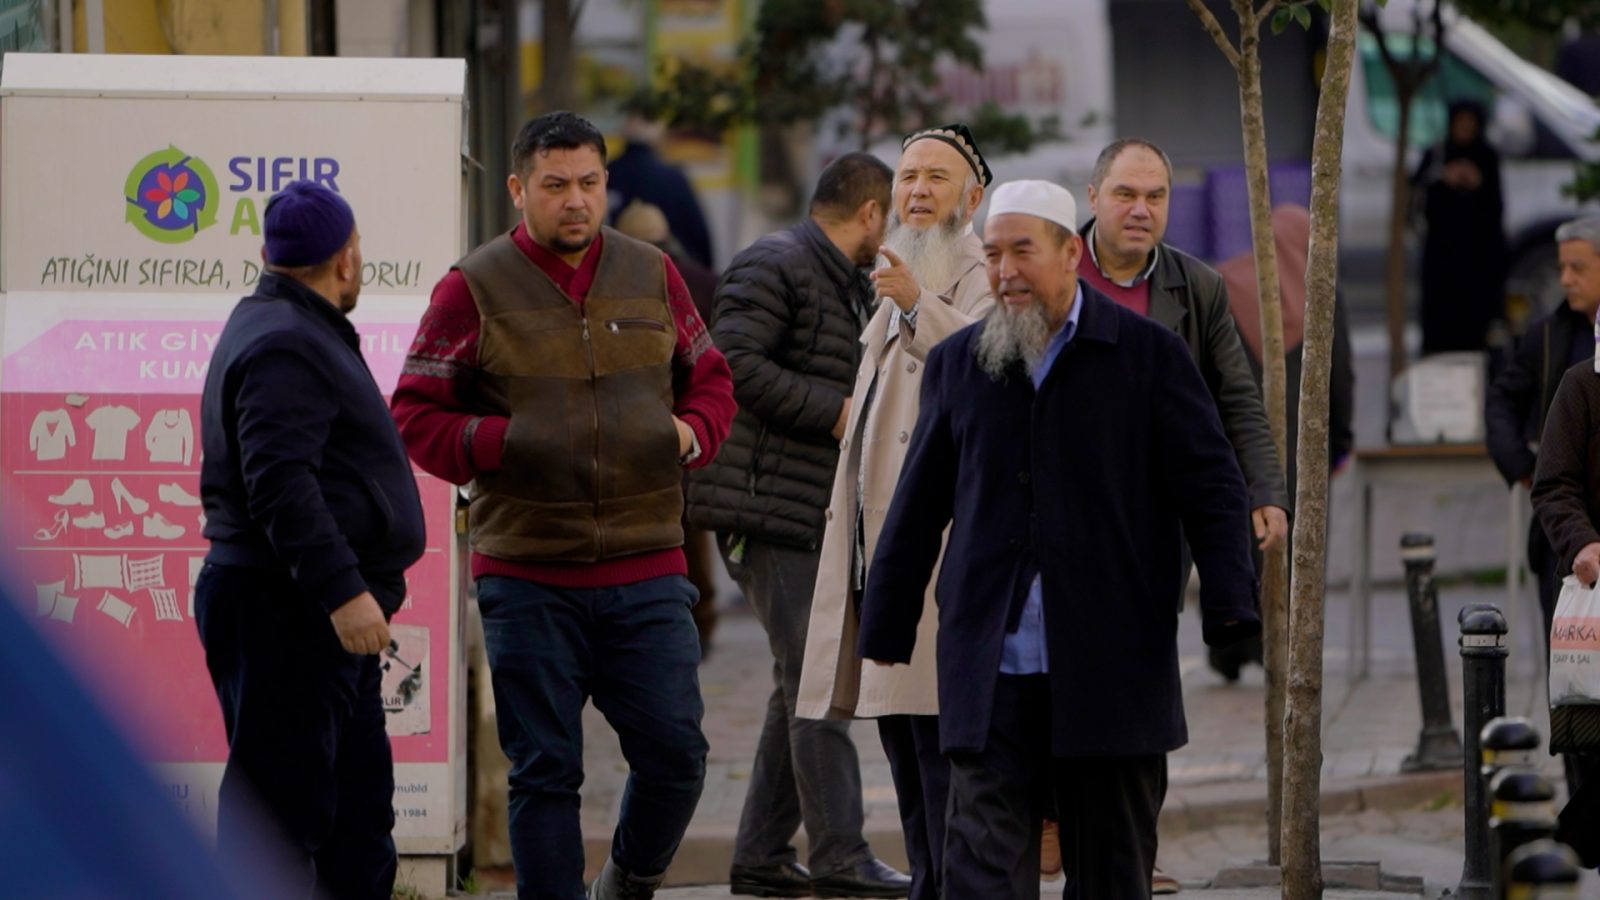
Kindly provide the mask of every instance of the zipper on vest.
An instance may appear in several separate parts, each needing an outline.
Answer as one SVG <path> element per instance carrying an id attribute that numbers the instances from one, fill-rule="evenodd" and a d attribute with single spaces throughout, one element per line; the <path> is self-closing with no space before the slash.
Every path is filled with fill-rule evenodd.
<path id="1" fill-rule="evenodd" d="M 594 447 L 591 457 L 592 476 L 593 520 L 597 559 L 604 558 L 604 541 L 600 523 L 600 479 L 599 466 L 600 444 L 600 419 L 598 409 L 598 399 L 597 368 L 586 310 L 582 316 L 582 328 L 581 337 L 585 347 L 589 364 L 593 421 Z"/>
<path id="2" fill-rule="evenodd" d="M 624 329 L 642 328 L 664 332 L 667 330 L 666 326 L 656 319 L 645 317 L 625 317 L 608 320 L 605 325 L 606 329 L 613 334 L 619 334 Z"/>

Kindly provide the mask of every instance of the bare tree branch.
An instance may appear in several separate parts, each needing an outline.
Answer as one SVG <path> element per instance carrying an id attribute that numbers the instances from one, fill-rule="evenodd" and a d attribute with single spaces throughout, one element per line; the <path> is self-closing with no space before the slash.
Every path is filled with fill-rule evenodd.
<path id="1" fill-rule="evenodd" d="M 1202 26 L 1211 37 L 1232 67 L 1237 71 L 1240 64 L 1239 52 L 1230 42 L 1217 19 L 1204 4 L 1203 0 L 1186 0 L 1190 8 L 1201 21 Z"/>
<path id="2" fill-rule="evenodd" d="M 1255 13 L 1255 20 L 1258 24 L 1267 21 L 1268 16 L 1279 6 L 1279 0 L 1267 0 Z"/>

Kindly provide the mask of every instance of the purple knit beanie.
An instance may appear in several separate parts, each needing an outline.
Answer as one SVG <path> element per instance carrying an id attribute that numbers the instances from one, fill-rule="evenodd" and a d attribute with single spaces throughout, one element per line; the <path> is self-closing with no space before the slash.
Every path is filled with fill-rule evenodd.
<path id="1" fill-rule="evenodd" d="M 339 194 L 313 181 L 302 180 L 290 183 L 267 201 L 264 215 L 264 233 L 267 262 L 275 266 L 300 267 L 316 265 L 328 260 L 344 247 L 354 230 L 355 220 L 351 207 Z"/>

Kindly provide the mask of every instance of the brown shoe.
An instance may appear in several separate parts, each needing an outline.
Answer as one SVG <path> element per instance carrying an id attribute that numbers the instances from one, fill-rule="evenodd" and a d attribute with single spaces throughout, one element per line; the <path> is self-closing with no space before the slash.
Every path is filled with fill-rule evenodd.
<path id="1" fill-rule="evenodd" d="M 1059 828 L 1056 821 L 1045 819 L 1042 824 L 1040 868 L 1041 876 L 1046 880 L 1055 880 L 1061 876 L 1063 867 L 1059 837 Z"/>
<path id="2" fill-rule="evenodd" d="M 1157 868 L 1153 868 L 1152 881 L 1152 895 L 1159 895 L 1175 894 L 1181 892 L 1181 887 L 1178 881 L 1171 876 L 1166 874 Z"/>

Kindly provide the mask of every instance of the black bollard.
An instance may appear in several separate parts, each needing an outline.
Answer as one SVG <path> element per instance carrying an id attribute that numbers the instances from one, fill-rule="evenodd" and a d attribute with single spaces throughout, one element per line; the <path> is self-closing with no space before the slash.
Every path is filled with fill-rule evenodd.
<path id="1" fill-rule="evenodd" d="M 1478 733 L 1467 731 L 1467 740 L 1477 742 L 1477 755 L 1483 762 L 1482 768 L 1468 764 L 1461 781 L 1466 793 L 1462 807 L 1466 816 L 1466 859 L 1461 864 L 1461 886 L 1455 888 L 1459 897 L 1486 898 L 1493 894 L 1494 874 L 1493 843 L 1490 839 L 1490 782 L 1501 769 L 1538 770 L 1539 732 L 1528 719 L 1496 717 Z M 1493 673 L 1477 675 L 1494 685 L 1482 687 L 1484 700 L 1477 704 L 1479 713 L 1490 713 L 1506 707 L 1506 681 L 1494 681 L 1493 676 L 1503 676 L 1507 650 L 1499 644 L 1499 657 L 1468 657 L 1469 649 L 1493 650 L 1497 647 L 1468 647 L 1469 634 L 1462 634 L 1462 666 L 1467 669 L 1467 693 L 1472 689 L 1472 668 L 1494 669 Z M 1504 623 L 1498 610 L 1488 610 L 1490 628 L 1498 627 L 1504 634 Z M 1466 693 L 1467 722 L 1474 720 L 1474 697 Z"/>
<path id="2" fill-rule="evenodd" d="M 1578 900 L 1581 874 L 1577 857 L 1569 848 L 1552 840 L 1539 840 L 1525 845 L 1512 854 L 1507 861 L 1507 897 L 1533 900 Z"/>
<path id="3" fill-rule="evenodd" d="M 1496 774 L 1490 788 L 1493 799 L 1493 812 L 1490 822 L 1493 838 L 1495 898 L 1506 898 L 1508 859 L 1519 848 L 1538 840 L 1552 838 L 1557 826 L 1554 787 L 1536 772 L 1511 767 Z"/>
<path id="4" fill-rule="evenodd" d="M 1453 725 L 1443 653 L 1436 587 L 1432 576 L 1435 558 L 1433 539 L 1428 535 L 1411 533 L 1401 539 L 1401 555 L 1405 568 L 1423 722 L 1416 751 L 1402 762 L 1402 772 L 1415 772 L 1459 767 L 1463 763 L 1462 742 Z"/>

